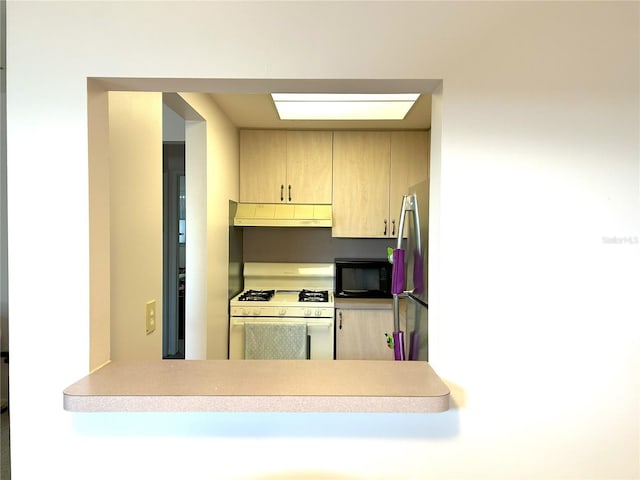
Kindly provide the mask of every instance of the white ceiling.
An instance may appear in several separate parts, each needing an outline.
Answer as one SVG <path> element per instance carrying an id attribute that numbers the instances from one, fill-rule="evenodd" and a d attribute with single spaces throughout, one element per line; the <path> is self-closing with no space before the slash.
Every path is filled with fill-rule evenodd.
<path id="1" fill-rule="evenodd" d="M 278 116 L 270 94 L 215 93 L 211 95 L 216 103 L 226 114 L 235 126 L 239 128 L 289 129 L 398 129 L 406 130 L 429 129 L 431 122 L 431 95 L 427 93 L 422 94 L 403 120 L 335 121 L 308 121 L 280 120 Z"/>
<path id="2" fill-rule="evenodd" d="M 435 79 L 293 79 L 183 78 L 137 78 L 103 77 L 97 80 L 108 90 L 172 92 L 192 92 L 209 93 L 237 128 L 294 129 L 378 129 L 419 130 L 431 128 L 431 94 L 442 81 Z M 287 93 L 421 93 L 419 99 L 403 120 L 387 121 L 284 121 L 279 119 L 270 96 L 270 92 Z M 190 112 L 182 112 L 183 118 L 189 118 Z M 180 105 L 169 105 L 173 108 L 180 110 Z"/>

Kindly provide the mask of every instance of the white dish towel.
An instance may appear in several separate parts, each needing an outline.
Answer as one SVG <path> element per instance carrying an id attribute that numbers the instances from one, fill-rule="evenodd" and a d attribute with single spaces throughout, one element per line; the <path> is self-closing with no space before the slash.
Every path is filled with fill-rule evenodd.
<path id="1" fill-rule="evenodd" d="M 307 327 L 305 323 L 261 322 L 245 322 L 244 326 L 245 334 L 245 359 L 307 359 Z"/>

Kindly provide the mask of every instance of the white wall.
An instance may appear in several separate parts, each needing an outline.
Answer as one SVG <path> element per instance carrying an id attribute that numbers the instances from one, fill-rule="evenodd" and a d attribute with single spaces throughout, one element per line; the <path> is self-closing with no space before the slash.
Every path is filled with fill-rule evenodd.
<path id="1" fill-rule="evenodd" d="M 639 404 L 638 259 L 639 3 L 614 3 L 262 2 L 8 2 L 8 139 L 12 453 L 13 477 L 127 478 L 274 478 L 275 472 L 317 472 L 340 478 L 639 478 Z M 439 225 L 429 253 L 438 257 L 438 270 L 431 273 L 432 365 L 451 384 L 459 408 L 439 415 L 72 415 L 62 410 L 62 389 L 86 373 L 89 354 L 89 289 L 86 76 L 221 78 L 443 78 L 441 163 L 436 165 Z M 60 228 L 60 215 L 73 220 Z"/>

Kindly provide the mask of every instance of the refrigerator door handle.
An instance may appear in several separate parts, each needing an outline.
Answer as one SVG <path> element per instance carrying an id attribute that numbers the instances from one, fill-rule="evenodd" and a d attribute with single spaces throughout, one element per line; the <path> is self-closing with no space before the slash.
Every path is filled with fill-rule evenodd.
<path id="1" fill-rule="evenodd" d="M 417 253 L 422 256 L 422 244 L 419 213 L 418 208 L 418 204 L 416 194 L 410 194 L 403 197 L 402 207 L 399 219 L 397 242 L 397 248 L 402 248 L 402 236 L 399 232 L 403 232 L 406 219 L 406 215 L 409 211 L 413 212 L 413 222 L 414 232 L 416 236 L 415 241 Z"/>
<path id="2" fill-rule="evenodd" d="M 413 212 L 413 228 L 415 236 L 415 251 L 414 259 L 420 259 L 418 263 L 421 263 L 423 257 L 420 224 L 417 197 L 415 193 L 409 194 L 403 196 L 402 206 L 399 218 L 398 231 L 396 247 L 398 250 L 402 249 L 402 233 L 404 230 L 407 212 Z M 400 293 L 393 293 L 394 307 L 394 329 L 399 332 L 400 323 L 399 304 L 399 295 L 407 295 L 416 292 L 416 286 L 421 289 L 420 285 L 422 282 L 422 269 L 416 270 L 417 262 L 414 266 L 414 288 L 410 290 L 404 290 Z M 406 275 L 404 264 L 402 265 L 394 265 L 394 269 L 398 272 L 402 272 L 404 278 Z M 420 279 L 416 278 L 419 274 Z"/>

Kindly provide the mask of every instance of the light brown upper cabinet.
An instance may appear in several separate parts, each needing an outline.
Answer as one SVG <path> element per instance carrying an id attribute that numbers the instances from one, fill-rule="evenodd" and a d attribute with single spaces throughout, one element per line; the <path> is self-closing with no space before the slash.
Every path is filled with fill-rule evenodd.
<path id="1" fill-rule="evenodd" d="M 396 237 L 402 198 L 410 186 L 428 178 L 429 137 L 426 131 L 361 132 L 345 131 L 334 132 L 333 205 L 334 226 L 332 231 L 333 237 L 383 238 Z"/>
<path id="2" fill-rule="evenodd" d="M 391 236 L 396 237 L 403 197 L 410 187 L 428 179 L 429 175 L 429 164 L 430 132 L 422 131 L 393 131 L 391 135 L 390 153 L 391 157 L 390 184 L 390 216 L 392 224 L 396 227 Z M 424 215 L 423 221 L 428 221 L 428 212 L 420 213 Z M 405 237 L 407 230 L 408 225 L 405 225 Z"/>
<path id="3" fill-rule="evenodd" d="M 362 132 L 344 131 L 334 133 L 334 158 L 333 181 L 334 188 L 333 209 L 334 226 L 332 233 L 334 237 L 387 237 L 391 231 L 389 213 L 390 132 Z"/>
<path id="4" fill-rule="evenodd" d="M 330 204 L 332 199 L 332 132 L 321 131 L 240 130 L 240 202 L 256 203 Z"/>

